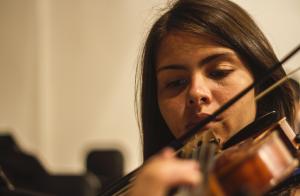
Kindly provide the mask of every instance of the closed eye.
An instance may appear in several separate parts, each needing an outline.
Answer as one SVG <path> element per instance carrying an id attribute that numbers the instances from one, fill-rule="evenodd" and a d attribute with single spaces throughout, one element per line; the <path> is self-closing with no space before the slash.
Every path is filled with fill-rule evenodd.
<path id="1" fill-rule="evenodd" d="M 219 80 L 224 78 L 230 74 L 232 71 L 233 73 L 233 69 L 217 69 L 215 70 L 210 72 L 209 75 L 210 78 Z"/>
<path id="2" fill-rule="evenodd" d="M 188 80 L 186 79 L 175 79 L 177 80 L 173 80 L 169 82 L 166 84 L 166 88 L 172 88 L 170 89 L 182 87 L 186 85 L 188 82 Z"/>

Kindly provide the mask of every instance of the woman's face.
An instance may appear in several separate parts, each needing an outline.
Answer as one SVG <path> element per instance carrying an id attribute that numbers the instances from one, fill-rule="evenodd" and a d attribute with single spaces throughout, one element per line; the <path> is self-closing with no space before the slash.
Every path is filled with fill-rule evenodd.
<path id="1" fill-rule="evenodd" d="M 175 32 L 177 33 L 171 33 L 162 41 L 158 52 L 156 61 L 157 89 L 159 108 L 162 115 L 169 128 L 175 137 L 178 138 L 193 128 L 198 123 L 206 117 L 211 114 L 246 87 L 253 82 L 253 78 L 249 70 L 235 52 L 230 49 L 217 44 L 207 37 L 196 37 L 186 33 Z M 254 98 L 254 90 L 253 90 L 224 112 L 218 116 L 215 120 L 204 127 L 201 131 L 210 129 L 215 133 L 222 143 L 235 133 L 255 119 L 256 111 L 256 104 Z"/>

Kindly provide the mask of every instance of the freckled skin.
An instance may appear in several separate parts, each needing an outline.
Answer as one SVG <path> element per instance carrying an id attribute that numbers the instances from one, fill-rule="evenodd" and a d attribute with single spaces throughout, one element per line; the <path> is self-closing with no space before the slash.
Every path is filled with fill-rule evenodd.
<path id="1" fill-rule="evenodd" d="M 189 34 L 175 32 L 168 35 L 162 42 L 159 49 L 156 61 L 157 79 L 157 90 L 159 107 L 163 117 L 174 136 L 178 138 L 188 131 L 190 127 L 187 126 L 194 117 L 203 113 L 207 114 L 211 114 L 246 87 L 253 82 L 253 77 L 250 71 L 234 51 L 230 49 L 217 44 L 207 37 L 196 37 Z M 254 120 L 256 113 L 256 104 L 254 98 L 254 90 L 253 90 L 231 107 L 219 116 L 219 120 L 208 125 L 208 128 L 213 130 L 222 142 L 226 141 L 229 137 Z M 215 54 L 227 54 L 204 63 L 203 60 Z M 199 99 L 203 101 L 198 103 Z"/>

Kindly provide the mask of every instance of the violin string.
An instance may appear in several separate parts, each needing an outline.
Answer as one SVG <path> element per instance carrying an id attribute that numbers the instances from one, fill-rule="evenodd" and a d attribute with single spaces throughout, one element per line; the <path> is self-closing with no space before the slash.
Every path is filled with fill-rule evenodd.
<path id="1" fill-rule="evenodd" d="M 200 145 L 193 151 L 195 155 L 192 157 L 195 159 L 200 163 L 201 167 L 200 167 L 202 175 L 202 182 L 193 188 L 187 189 L 187 193 L 186 195 L 190 196 L 207 195 L 209 191 L 208 185 L 209 173 L 211 171 L 213 164 L 215 160 L 215 156 L 217 151 L 217 146 L 218 146 L 216 142 L 217 141 L 214 135 L 211 130 L 209 130 L 203 133 L 203 140 L 202 140 Z"/>
<path id="2" fill-rule="evenodd" d="M 199 165 L 201 165 L 201 169 L 200 167 L 201 172 L 205 175 L 206 173 L 206 169 L 205 168 L 207 164 L 205 163 L 209 160 L 206 158 L 209 152 L 208 149 L 208 141 L 207 137 L 208 133 L 206 132 L 202 133 L 201 142 L 200 141 L 196 144 L 198 145 L 193 145 L 193 148 L 188 150 L 188 152 L 181 153 L 180 156 L 181 158 L 185 158 L 192 159 L 199 162 Z M 202 183 L 199 183 L 196 187 L 184 186 L 179 186 L 178 189 L 175 194 L 177 196 L 193 196 L 200 195 L 196 193 L 201 193 L 198 191 L 201 191 L 203 186 Z M 202 179 L 204 180 L 207 178 L 203 177 Z"/>

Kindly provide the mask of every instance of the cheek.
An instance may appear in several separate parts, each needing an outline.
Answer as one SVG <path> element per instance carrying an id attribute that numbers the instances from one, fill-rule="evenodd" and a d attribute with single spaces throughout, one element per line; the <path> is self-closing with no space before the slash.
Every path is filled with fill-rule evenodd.
<path id="1" fill-rule="evenodd" d="M 233 77 L 233 79 L 229 82 L 225 84 L 216 85 L 212 90 L 213 96 L 220 105 L 221 106 L 237 95 L 244 90 L 247 86 L 251 84 L 252 80 L 247 74 L 244 78 L 238 77 Z"/>
<path id="2" fill-rule="evenodd" d="M 239 105 L 239 112 L 237 112 L 241 119 L 240 120 L 240 124 L 241 122 L 239 129 L 240 129 L 247 125 L 253 121 L 255 120 L 256 114 L 256 106 L 255 95 L 254 90 L 250 92 L 245 96 L 245 97 L 241 99 L 240 103 L 238 103 Z"/>
<path id="3" fill-rule="evenodd" d="M 183 124 L 182 121 L 184 112 L 184 108 L 185 100 L 182 96 L 177 96 L 179 97 L 175 97 L 167 99 L 158 99 L 159 107 L 161 113 L 165 121 L 172 133 L 176 136 L 178 131 L 180 130 L 180 125 Z"/>
<path id="4" fill-rule="evenodd" d="M 159 103 L 159 107 L 162 115 L 165 120 L 166 121 L 170 121 L 171 119 L 178 118 L 182 112 L 182 101 L 178 100 L 180 99 L 171 98 L 173 99 L 164 100 L 160 100 Z"/>
<path id="5" fill-rule="evenodd" d="M 235 93 L 230 89 L 232 88 L 230 88 L 219 87 L 214 90 L 212 90 L 212 96 L 213 96 L 215 101 L 217 102 L 219 107 L 220 107 L 230 100 L 230 99 L 234 97 Z M 216 109 L 218 109 L 217 107 Z"/>
<path id="6" fill-rule="evenodd" d="M 242 98 L 240 102 L 241 108 L 241 112 L 245 113 L 245 115 L 254 116 L 253 118 L 255 118 L 256 114 L 256 108 L 255 93 L 253 89 L 252 91 L 251 91 L 247 94 L 246 94 L 244 98 Z M 246 111 L 248 112 L 245 112 Z"/>
<path id="7" fill-rule="evenodd" d="M 248 94 L 236 103 L 234 104 L 222 114 L 222 116 L 224 120 L 222 123 L 220 128 L 215 131 L 218 138 L 220 139 L 221 143 L 222 143 L 228 140 L 228 139 L 254 120 L 256 115 L 256 104 L 254 98 L 254 92 L 251 92 Z"/>
<path id="8" fill-rule="evenodd" d="M 256 105 L 254 91 L 251 91 L 235 104 L 232 109 L 231 113 L 235 118 L 234 124 L 236 124 L 238 130 L 239 129 L 240 129 L 252 122 L 255 118 L 256 114 Z"/>
<path id="9" fill-rule="evenodd" d="M 243 118 L 245 116 L 248 118 L 249 115 L 251 119 L 255 119 L 256 109 L 255 95 L 254 90 L 252 90 L 230 107 L 229 107 L 227 112 L 224 113 L 230 113 L 230 115 L 238 114 L 242 115 L 239 117 Z M 238 85 L 237 86 L 233 86 L 229 89 L 223 89 L 221 94 L 220 92 L 217 100 L 220 104 L 221 106 L 223 105 L 234 97 L 242 91 L 246 87 L 242 87 Z M 244 111 L 247 110 L 247 112 Z"/>

